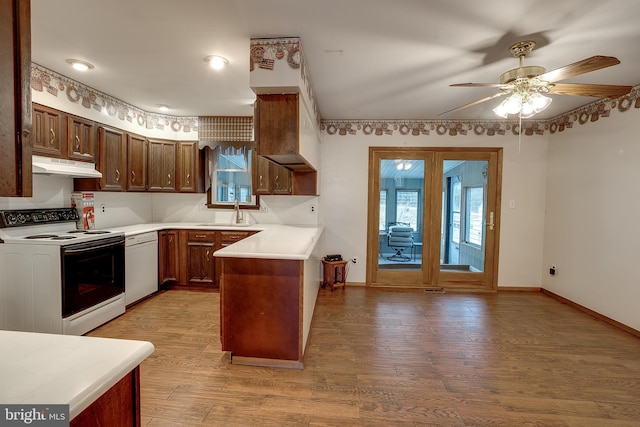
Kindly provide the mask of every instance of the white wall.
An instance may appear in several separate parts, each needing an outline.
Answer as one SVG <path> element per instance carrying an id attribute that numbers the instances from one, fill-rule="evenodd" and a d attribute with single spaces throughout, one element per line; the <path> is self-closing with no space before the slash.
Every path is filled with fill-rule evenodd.
<path id="1" fill-rule="evenodd" d="M 560 134 L 552 135 L 550 139 L 547 186 L 544 252 L 542 268 L 542 286 L 547 289 L 570 300 L 640 331 L 640 287 L 638 283 L 638 267 L 640 252 L 640 230 L 637 219 L 640 206 L 637 187 L 640 180 L 640 146 L 637 135 L 640 130 L 640 111 L 634 109 L 623 114 L 613 110 L 609 118 L 601 118 L 598 122 L 579 125 Z M 547 273 L 551 264 L 557 264 L 557 275 L 552 277 Z"/>
<path id="2" fill-rule="evenodd" d="M 0 197 L 0 209 L 4 210 L 15 209 L 27 209 L 50 208 L 71 207 L 71 194 L 73 190 L 73 183 L 71 178 L 63 177 L 39 175 L 33 175 L 33 197 Z"/>
<path id="3" fill-rule="evenodd" d="M 344 258 L 358 258 L 357 264 L 350 264 L 348 281 L 365 283 L 366 277 L 366 247 L 368 180 L 368 146 L 390 146 L 405 147 L 420 146 L 443 147 L 459 146 L 478 147 L 504 147 L 502 207 L 498 286 L 521 287 L 540 286 L 543 239 L 547 144 L 547 136 L 523 136 L 520 145 L 517 136 L 510 132 L 503 136 L 478 136 L 474 134 L 463 136 L 441 136 L 434 133 L 423 136 L 403 136 L 398 133 L 381 136 L 359 134 L 344 136 L 323 134 L 321 152 L 320 195 L 320 221 L 325 227 L 322 245 L 323 253 L 341 253 Z M 508 209 L 509 199 L 516 202 L 516 209 Z"/>

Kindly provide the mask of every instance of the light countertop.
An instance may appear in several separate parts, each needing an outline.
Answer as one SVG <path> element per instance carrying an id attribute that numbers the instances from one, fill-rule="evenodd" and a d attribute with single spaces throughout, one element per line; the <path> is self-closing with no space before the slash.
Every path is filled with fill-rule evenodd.
<path id="1" fill-rule="evenodd" d="M 155 351 L 151 342 L 78 336 L 9 331 L 0 331 L 0 402 L 4 404 L 69 404 L 70 418 L 74 418 L 151 354 Z"/>
<path id="2" fill-rule="evenodd" d="M 323 226 L 299 226 L 275 224 L 258 224 L 235 226 L 228 224 L 187 223 L 149 223 L 110 228 L 110 230 L 125 232 L 125 237 L 146 232 L 170 229 L 234 230 L 241 231 L 256 231 L 257 233 L 215 252 L 213 256 L 222 257 L 283 259 L 304 260 L 309 258 L 323 231 Z"/>

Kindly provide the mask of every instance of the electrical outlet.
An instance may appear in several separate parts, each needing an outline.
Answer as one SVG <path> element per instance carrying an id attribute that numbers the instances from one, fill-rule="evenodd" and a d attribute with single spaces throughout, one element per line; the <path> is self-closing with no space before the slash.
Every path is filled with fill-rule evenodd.
<path id="1" fill-rule="evenodd" d="M 310 207 L 311 213 L 314 213 L 316 211 L 316 207 L 313 203 Z"/>
<path id="2" fill-rule="evenodd" d="M 105 204 L 101 204 L 100 207 L 101 212 L 104 213 L 105 213 L 106 209 L 106 205 Z"/>
<path id="3" fill-rule="evenodd" d="M 555 276 L 557 272 L 557 269 L 555 264 L 551 265 L 551 266 L 549 270 L 549 273 L 551 276 Z"/>

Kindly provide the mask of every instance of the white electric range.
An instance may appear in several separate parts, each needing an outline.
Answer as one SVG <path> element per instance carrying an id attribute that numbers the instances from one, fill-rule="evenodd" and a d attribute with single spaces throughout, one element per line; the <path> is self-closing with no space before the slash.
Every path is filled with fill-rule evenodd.
<path id="1" fill-rule="evenodd" d="M 75 335 L 81 335 L 124 313 L 125 309 L 124 289 L 125 285 L 124 244 L 124 233 L 101 230 L 79 230 L 75 228 L 79 217 L 75 208 L 59 208 L 55 209 L 0 210 L 0 329 Z"/>

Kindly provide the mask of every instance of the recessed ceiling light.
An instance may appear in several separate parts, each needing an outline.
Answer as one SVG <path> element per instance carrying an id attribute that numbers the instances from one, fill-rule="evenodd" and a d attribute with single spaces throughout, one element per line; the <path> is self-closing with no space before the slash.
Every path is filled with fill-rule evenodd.
<path id="1" fill-rule="evenodd" d="M 68 63 L 75 69 L 83 72 L 94 68 L 94 65 L 88 62 L 82 60 L 74 59 L 67 59 L 66 62 Z"/>
<path id="2" fill-rule="evenodd" d="M 204 61 L 209 63 L 210 67 L 214 69 L 215 70 L 219 70 L 223 68 L 229 63 L 228 59 L 218 55 L 211 55 L 204 58 Z"/>
<path id="3" fill-rule="evenodd" d="M 171 108 L 167 105 L 163 104 L 158 104 L 157 106 L 160 111 L 163 112 L 168 112 L 170 109 Z"/>

